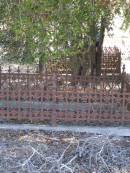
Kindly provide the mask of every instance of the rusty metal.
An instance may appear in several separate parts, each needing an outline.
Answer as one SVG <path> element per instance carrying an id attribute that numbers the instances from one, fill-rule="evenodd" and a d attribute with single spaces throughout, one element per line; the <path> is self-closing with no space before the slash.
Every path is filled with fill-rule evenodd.
<path id="1" fill-rule="evenodd" d="M 121 74 L 121 51 L 116 47 L 104 47 L 103 50 L 101 60 L 101 73 L 104 74 Z M 72 74 L 72 72 L 71 63 L 69 63 L 73 60 L 70 58 L 63 58 L 59 59 L 49 59 L 47 63 L 46 64 L 47 71 L 50 75 L 51 74 L 54 72 L 58 72 L 60 74 Z"/>
<path id="2" fill-rule="evenodd" d="M 0 118 L 8 120 L 17 120 L 22 121 L 24 120 L 32 122 L 42 122 L 47 121 L 55 125 L 62 122 L 63 123 L 67 122 L 74 123 L 107 123 L 111 124 L 112 123 L 130 123 L 130 94 L 127 89 L 127 84 L 124 71 L 121 75 L 102 76 L 98 78 L 96 76 L 92 76 L 84 77 L 78 76 L 74 78 L 70 75 L 63 75 L 55 73 L 51 74 L 52 75 L 45 73 L 41 74 L 35 73 L 31 73 L 28 68 L 26 73 L 21 73 L 19 67 L 16 73 L 12 71 L 10 66 L 8 72 L 5 73 L 0 70 Z M 75 86 L 72 84 L 75 79 Z"/>
<path id="3" fill-rule="evenodd" d="M 101 60 L 101 72 L 103 73 L 110 74 L 114 74 L 112 73 L 116 74 L 120 74 L 121 72 L 121 53 L 119 49 L 115 47 L 114 48 L 108 47 L 109 48 L 104 48 Z"/>
<path id="4" fill-rule="evenodd" d="M 98 76 L 85 76 L 87 77 L 79 76 L 74 76 L 67 73 L 66 74 L 52 73 L 51 74 L 46 72 L 46 73 L 35 73 L 29 72 L 29 67 L 25 73 L 21 72 L 19 66 L 16 72 L 12 71 L 11 67 L 10 66 L 8 72 L 4 72 L 0 69 L 0 88 L 2 89 L 17 90 L 19 87 L 24 90 L 25 89 L 34 89 L 36 88 L 40 90 L 41 89 L 46 90 L 75 91 L 95 91 L 112 91 L 116 90 L 121 91 L 123 88 L 124 83 L 126 74 L 123 71 L 121 75 L 112 74 L 109 76 L 105 74 L 97 77 Z"/>

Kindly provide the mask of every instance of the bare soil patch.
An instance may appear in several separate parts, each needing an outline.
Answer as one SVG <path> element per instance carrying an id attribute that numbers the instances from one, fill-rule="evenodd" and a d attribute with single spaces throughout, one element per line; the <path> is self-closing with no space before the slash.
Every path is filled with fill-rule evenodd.
<path id="1" fill-rule="evenodd" d="M 0 130 L 0 173 L 130 173 L 130 137 L 117 137 L 111 136 L 97 135 L 85 133 L 74 133 L 70 132 L 38 131 L 21 130 L 16 131 L 12 130 Z"/>

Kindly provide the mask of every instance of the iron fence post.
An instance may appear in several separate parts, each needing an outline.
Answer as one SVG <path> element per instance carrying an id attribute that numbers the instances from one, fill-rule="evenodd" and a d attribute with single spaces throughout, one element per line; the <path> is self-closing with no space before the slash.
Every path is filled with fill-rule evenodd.
<path id="1" fill-rule="evenodd" d="M 122 69 L 121 82 L 121 93 L 123 93 L 124 87 L 125 81 L 126 83 L 126 78 L 125 65 L 123 65 Z"/>
<path id="2" fill-rule="evenodd" d="M 1 77 L 2 79 L 1 73 L 2 75 L 2 69 L 0 64 L 0 90 L 2 86 L 2 80 Z"/>

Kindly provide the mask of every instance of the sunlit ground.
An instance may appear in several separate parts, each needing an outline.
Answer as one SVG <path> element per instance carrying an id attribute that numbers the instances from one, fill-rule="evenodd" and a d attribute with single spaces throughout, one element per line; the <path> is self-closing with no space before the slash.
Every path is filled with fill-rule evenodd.
<path id="1" fill-rule="evenodd" d="M 16 131 L 0 130 L 0 173 L 90 173 L 130 173 L 130 140 L 128 136 L 127 138 L 119 137 L 98 135 L 83 133 L 57 132 L 34 131 Z"/>

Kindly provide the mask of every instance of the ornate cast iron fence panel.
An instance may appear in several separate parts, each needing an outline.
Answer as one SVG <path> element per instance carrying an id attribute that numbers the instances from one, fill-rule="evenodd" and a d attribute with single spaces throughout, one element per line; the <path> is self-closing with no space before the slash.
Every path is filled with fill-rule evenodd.
<path id="1" fill-rule="evenodd" d="M 130 123 L 130 93 L 127 92 L 125 85 L 125 73 L 122 74 L 122 76 L 102 76 L 99 78 L 95 77 L 97 76 L 91 77 L 82 78 L 78 76 L 74 78 L 70 75 L 46 74 L 30 73 L 28 68 L 27 73 L 21 73 L 19 67 L 16 73 L 12 72 L 10 67 L 7 74 L 0 71 L 0 119 L 12 120 L 13 119 L 22 121 L 25 120 L 33 122 L 42 122 L 47 121 L 53 124 L 63 123 L 67 122 L 74 123 L 110 123 Z"/>
<path id="2" fill-rule="evenodd" d="M 14 119 L 19 121 L 25 120 L 33 122 L 40 122 L 47 121 L 53 124 L 57 124 L 60 122 L 64 123 L 65 122 L 78 123 L 82 122 L 83 123 L 91 123 L 89 122 L 96 123 L 130 123 L 130 93 L 122 93 L 116 92 L 112 93 L 102 92 L 83 92 L 83 93 L 71 91 L 72 92 L 60 91 L 46 91 L 41 89 L 21 90 L 20 87 L 18 91 L 0 90 L 0 118 L 8 120 Z"/>
<path id="3" fill-rule="evenodd" d="M 28 68 L 26 73 L 21 73 L 19 67 L 16 72 L 12 72 L 11 68 L 9 68 L 8 72 L 5 73 L 0 70 L 0 88 L 2 89 L 17 90 L 18 88 L 27 89 L 33 89 L 37 88 L 47 90 L 57 90 L 64 91 L 62 90 L 73 91 L 89 91 L 87 90 L 94 91 L 118 91 L 116 90 L 121 91 L 122 89 L 126 74 L 123 72 L 122 74 L 118 75 L 113 74 L 109 76 L 108 75 L 96 76 L 89 76 L 85 77 L 79 76 L 73 76 L 69 74 L 65 74 L 53 73 L 52 74 L 44 73 L 39 74 L 39 73 L 30 73 Z"/>
<path id="4" fill-rule="evenodd" d="M 120 74 L 121 72 L 121 53 L 118 48 L 114 47 L 115 48 L 104 48 L 101 61 L 101 71 L 102 73 L 111 74 L 115 73 L 116 74 Z"/>
<path id="5" fill-rule="evenodd" d="M 101 60 L 101 73 L 104 74 L 120 74 L 121 72 L 121 54 L 120 50 L 116 47 L 104 47 L 103 50 Z M 46 69 L 49 75 L 50 74 L 54 72 L 59 72 L 57 73 L 62 74 L 65 73 L 63 74 L 69 73 L 67 74 L 72 74 L 72 72 L 71 63 L 69 63 L 73 60 L 70 58 L 64 58 L 60 59 L 55 59 L 51 60 L 53 59 L 47 61 L 46 65 Z"/>

